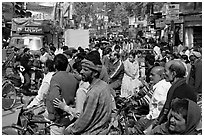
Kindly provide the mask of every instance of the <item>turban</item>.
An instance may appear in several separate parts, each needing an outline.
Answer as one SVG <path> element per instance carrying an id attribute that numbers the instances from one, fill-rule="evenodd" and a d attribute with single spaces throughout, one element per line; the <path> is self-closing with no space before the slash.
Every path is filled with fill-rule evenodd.
<path id="1" fill-rule="evenodd" d="M 93 62 L 86 59 L 83 59 L 81 63 L 82 65 L 83 66 L 91 69 L 96 71 L 100 73 L 102 68 L 102 65 L 95 65 Z"/>

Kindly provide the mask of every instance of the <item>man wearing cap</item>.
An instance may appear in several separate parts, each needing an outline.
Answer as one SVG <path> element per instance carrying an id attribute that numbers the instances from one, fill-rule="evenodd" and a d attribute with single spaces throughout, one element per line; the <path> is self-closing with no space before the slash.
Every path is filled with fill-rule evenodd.
<path id="1" fill-rule="evenodd" d="M 66 128 L 64 132 L 64 134 L 71 134 L 82 135 L 80 134 L 87 135 L 103 135 L 108 133 L 108 128 L 111 117 L 111 108 L 112 110 L 111 102 L 112 104 L 111 98 L 110 89 L 107 83 L 99 79 L 100 71 L 101 73 L 102 64 L 100 60 L 100 55 L 96 56 L 96 55 L 90 52 L 82 62 L 82 71 L 81 69 L 82 80 L 90 83 L 90 85 L 87 90 L 87 97 L 85 101 L 83 110 L 80 115 L 78 119 L 71 125 Z"/>
<path id="2" fill-rule="evenodd" d="M 201 54 L 199 52 L 193 51 L 190 56 L 193 56 L 194 57 L 194 61 L 191 68 L 188 81 L 188 84 L 192 86 L 193 88 L 194 86 L 194 89 L 197 95 L 202 93 L 202 63 Z"/>

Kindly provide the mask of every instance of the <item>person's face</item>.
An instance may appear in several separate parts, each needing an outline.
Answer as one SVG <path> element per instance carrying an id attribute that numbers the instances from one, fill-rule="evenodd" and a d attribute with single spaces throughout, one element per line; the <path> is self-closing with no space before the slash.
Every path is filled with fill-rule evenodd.
<path id="1" fill-rule="evenodd" d="M 118 48 L 114 50 L 118 53 L 120 52 L 120 49 Z"/>
<path id="2" fill-rule="evenodd" d="M 110 55 L 110 60 L 113 61 L 115 61 L 116 57 L 112 51 L 111 57 Z"/>
<path id="3" fill-rule="evenodd" d="M 44 66 L 43 69 L 43 70 L 46 75 L 49 71 L 48 72 L 48 67 Z"/>
<path id="4" fill-rule="evenodd" d="M 165 51 L 161 51 L 163 52 L 161 53 L 163 57 L 166 56 L 166 52 Z"/>
<path id="5" fill-rule="evenodd" d="M 129 60 L 130 62 L 134 62 L 135 59 L 134 58 L 132 55 L 129 55 Z"/>
<path id="6" fill-rule="evenodd" d="M 142 57 L 142 55 L 143 54 L 139 53 L 137 54 L 138 58 Z"/>
<path id="7" fill-rule="evenodd" d="M 191 64 L 195 64 L 194 63 L 196 59 L 195 56 L 190 56 L 189 59 Z"/>
<path id="8" fill-rule="evenodd" d="M 182 114 L 179 114 L 173 111 L 170 111 L 169 120 L 169 131 L 173 133 L 181 133 L 185 131 L 186 129 L 186 121 L 183 117 Z"/>
<path id="9" fill-rule="evenodd" d="M 54 54 L 55 53 L 54 50 L 50 50 L 51 54 Z"/>
<path id="10" fill-rule="evenodd" d="M 150 83 L 154 84 L 158 83 L 161 79 L 161 77 L 158 73 L 157 75 L 157 71 L 153 68 L 150 73 Z"/>
<path id="11" fill-rule="evenodd" d="M 44 55 L 45 51 L 44 50 L 40 50 L 41 54 Z"/>
<path id="12" fill-rule="evenodd" d="M 81 69 L 80 73 L 82 77 L 82 80 L 85 82 L 91 82 L 93 78 L 92 75 L 93 77 L 93 71 L 90 69 L 86 67 L 82 66 L 82 71 Z"/>
<path id="13" fill-rule="evenodd" d="M 94 48 L 97 50 L 99 50 L 99 47 L 97 46 Z"/>
<path id="14" fill-rule="evenodd" d="M 172 73 L 169 69 L 169 66 L 165 65 L 165 71 L 164 69 L 165 73 L 164 71 L 164 76 L 167 82 L 172 82 L 174 80 L 173 75 L 173 71 Z"/>

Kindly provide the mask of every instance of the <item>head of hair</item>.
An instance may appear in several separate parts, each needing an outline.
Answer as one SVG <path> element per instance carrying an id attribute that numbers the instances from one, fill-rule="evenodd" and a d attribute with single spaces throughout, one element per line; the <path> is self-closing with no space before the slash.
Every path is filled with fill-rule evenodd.
<path id="1" fill-rule="evenodd" d="M 102 63 L 100 57 L 100 53 L 97 51 L 92 51 L 88 53 L 85 58 L 90 61 L 93 62 L 94 65 L 102 65 Z M 94 77 L 99 78 L 100 74 L 100 72 L 94 70 L 92 71 L 97 72 L 97 75 Z"/>
<path id="2" fill-rule="evenodd" d="M 45 51 L 45 48 L 43 47 L 39 50 L 41 51 Z"/>
<path id="3" fill-rule="evenodd" d="M 95 46 L 96 47 L 100 48 L 100 43 L 96 43 Z"/>
<path id="4" fill-rule="evenodd" d="M 50 46 L 50 50 L 51 50 L 55 52 L 56 51 L 56 47 L 52 46 Z"/>
<path id="5" fill-rule="evenodd" d="M 155 59 L 153 55 L 149 54 L 148 53 L 145 57 L 145 61 L 146 61 L 151 65 L 153 66 L 155 63 Z"/>
<path id="6" fill-rule="evenodd" d="M 85 51 L 84 50 L 82 47 L 78 47 L 78 49 L 80 53 Z"/>
<path id="7" fill-rule="evenodd" d="M 15 53 L 16 52 L 20 50 L 19 48 L 15 47 L 14 48 Z"/>
<path id="8" fill-rule="evenodd" d="M 57 69 L 59 71 L 65 71 L 67 67 L 68 63 L 68 61 L 65 55 L 61 54 L 59 54 L 54 57 L 54 61 L 55 69 Z"/>
<path id="9" fill-rule="evenodd" d="M 134 56 L 133 57 L 134 59 L 136 55 L 134 51 L 132 49 L 129 54 L 130 55 Z"/>
<path id="10" fill-rule="evenodd" d="M 22 51 L 25 53 L 31 49 L 28 48 L 26 48 Z"/>
<path id="11" fill-rule="evenodd" d="M 81 62 L 75 62 L 73 65 L 73 69 L 75 69 L 79 74 L 82 68 L 81 63 Z"/>
<path id="12" fill-rule="evenodd" d="M 49 72 L 54 72 L 55 71 L 54 64 L 53 60 L 48 59 L 47 61 L 46 59 L 45 65 L 48 69 Z"/>
<path id="13" fill-rule="evenodd" d="M 104 52 L 105 55 L 111 53 L 112 51 L 113 50 L 109 47 L 108 46 L 105 50 L 105 54 Z"/>
<path id="14" fill-rule="evenodd" d="M 76 56 L 79 61 L 83 60 L 85 58 L 86 54 L 85 52 L 79 52 L 81 53 L 77 53 Z"/>
<path id="15" fill-rule="evenodd" d="M 116 52 L 112 55 L 117 56 L 115 57 L 119 59 L 120 58 L 120 54 Z"/>
<path id="16" fill-rule="evenodd" d="M 51 46 L 55 46 L 54 45 L 53 43 L 49 43 L 50 48 Z"/>
<path id="17" fill-rule="evenodd" d="M 119 45 L 115 45 L 114 50 L 116 49 L 120 49 L 120 46 Z"/>
<path id="18" fill-rule="evenodd" d="M 141 50 L 137 50 L 136 53 L 137 54 L 142 54 L 142 51 Z"/>
<path id="19" fill-rule="evenodd" d="M 65 50 L 63 53 L 69 56 L 70 56 L 71 59 L 73 55 L 71 51 L 69 50 Z"/>
<path id="20" fill-rule="evenodd" d="M 88 53 L 85 58 L 90 61 L 92 62 L 96 65 L 102 65 L 100 58 L 100 53 L 97 51 L 92 51 Z"/>
<path id="21" fill-rule="evenodd" d="M 64 51 L 68 50 L 68 46 L 64 46 L 60 48 L 63 50 Z"/>
<path id="22" fill-rule="evenodd" d="M 169 69 L 172 73 L 174 71 L 176 73 L 176 77 L 179 78 L 183 78 L 186 74 L 186 69 L 182 62 L 177 60 L 174 60 L 170 61 L 170 63 Z"/>
<path id="23" fill-rule="evenodd" d="M 187 55 L 183 54 L 182 56 L 181 54 L 181 58 L 186 61 L 185 62 L 185 63 L 189 63 L 190 62 Z"/>
<path id="24" fill-rule="evenodd" d="M 175 113 L 181 114 L 186 121 L 187 121 L 188 106 L 188 100 L 184 99 L 179 99 L 177 98 L 173 100 L 172 99 L 171 106 L 172 111 L 177 112 Z"/>

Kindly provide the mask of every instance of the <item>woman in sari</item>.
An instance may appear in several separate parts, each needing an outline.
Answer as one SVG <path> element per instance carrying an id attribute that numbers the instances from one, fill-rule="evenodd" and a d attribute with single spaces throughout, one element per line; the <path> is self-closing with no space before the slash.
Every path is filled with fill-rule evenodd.
<path id="1" fill-rule="evenodd" d="M 168 121 L 165 123 L 157 126 L 149 133 L 152 135 L 196 135 L 200 132 L 197 131 L 198 124 L 200 123 L 201 117 L 201 108 L 194 102 L 188 99 L 179 99 L 177 98 L 173 100 L 171 104 L 171 109 L 168 116 Z"/>
<path id="2" fill-rule="evenodd" d="M 129 58 L 127 58 L 124 62 L 124 70 L 125 72 L 122 80 L 121 93 L 121 97 L 129 97 L 133 95 L 139 90 L 139 85 L 140 87 L 141 83 L 138 79 L 139 77 L 139 64 L 137 60 L 135 58 L 136 55 L 135 54 L 132 50 L 129 54 Z"/>

